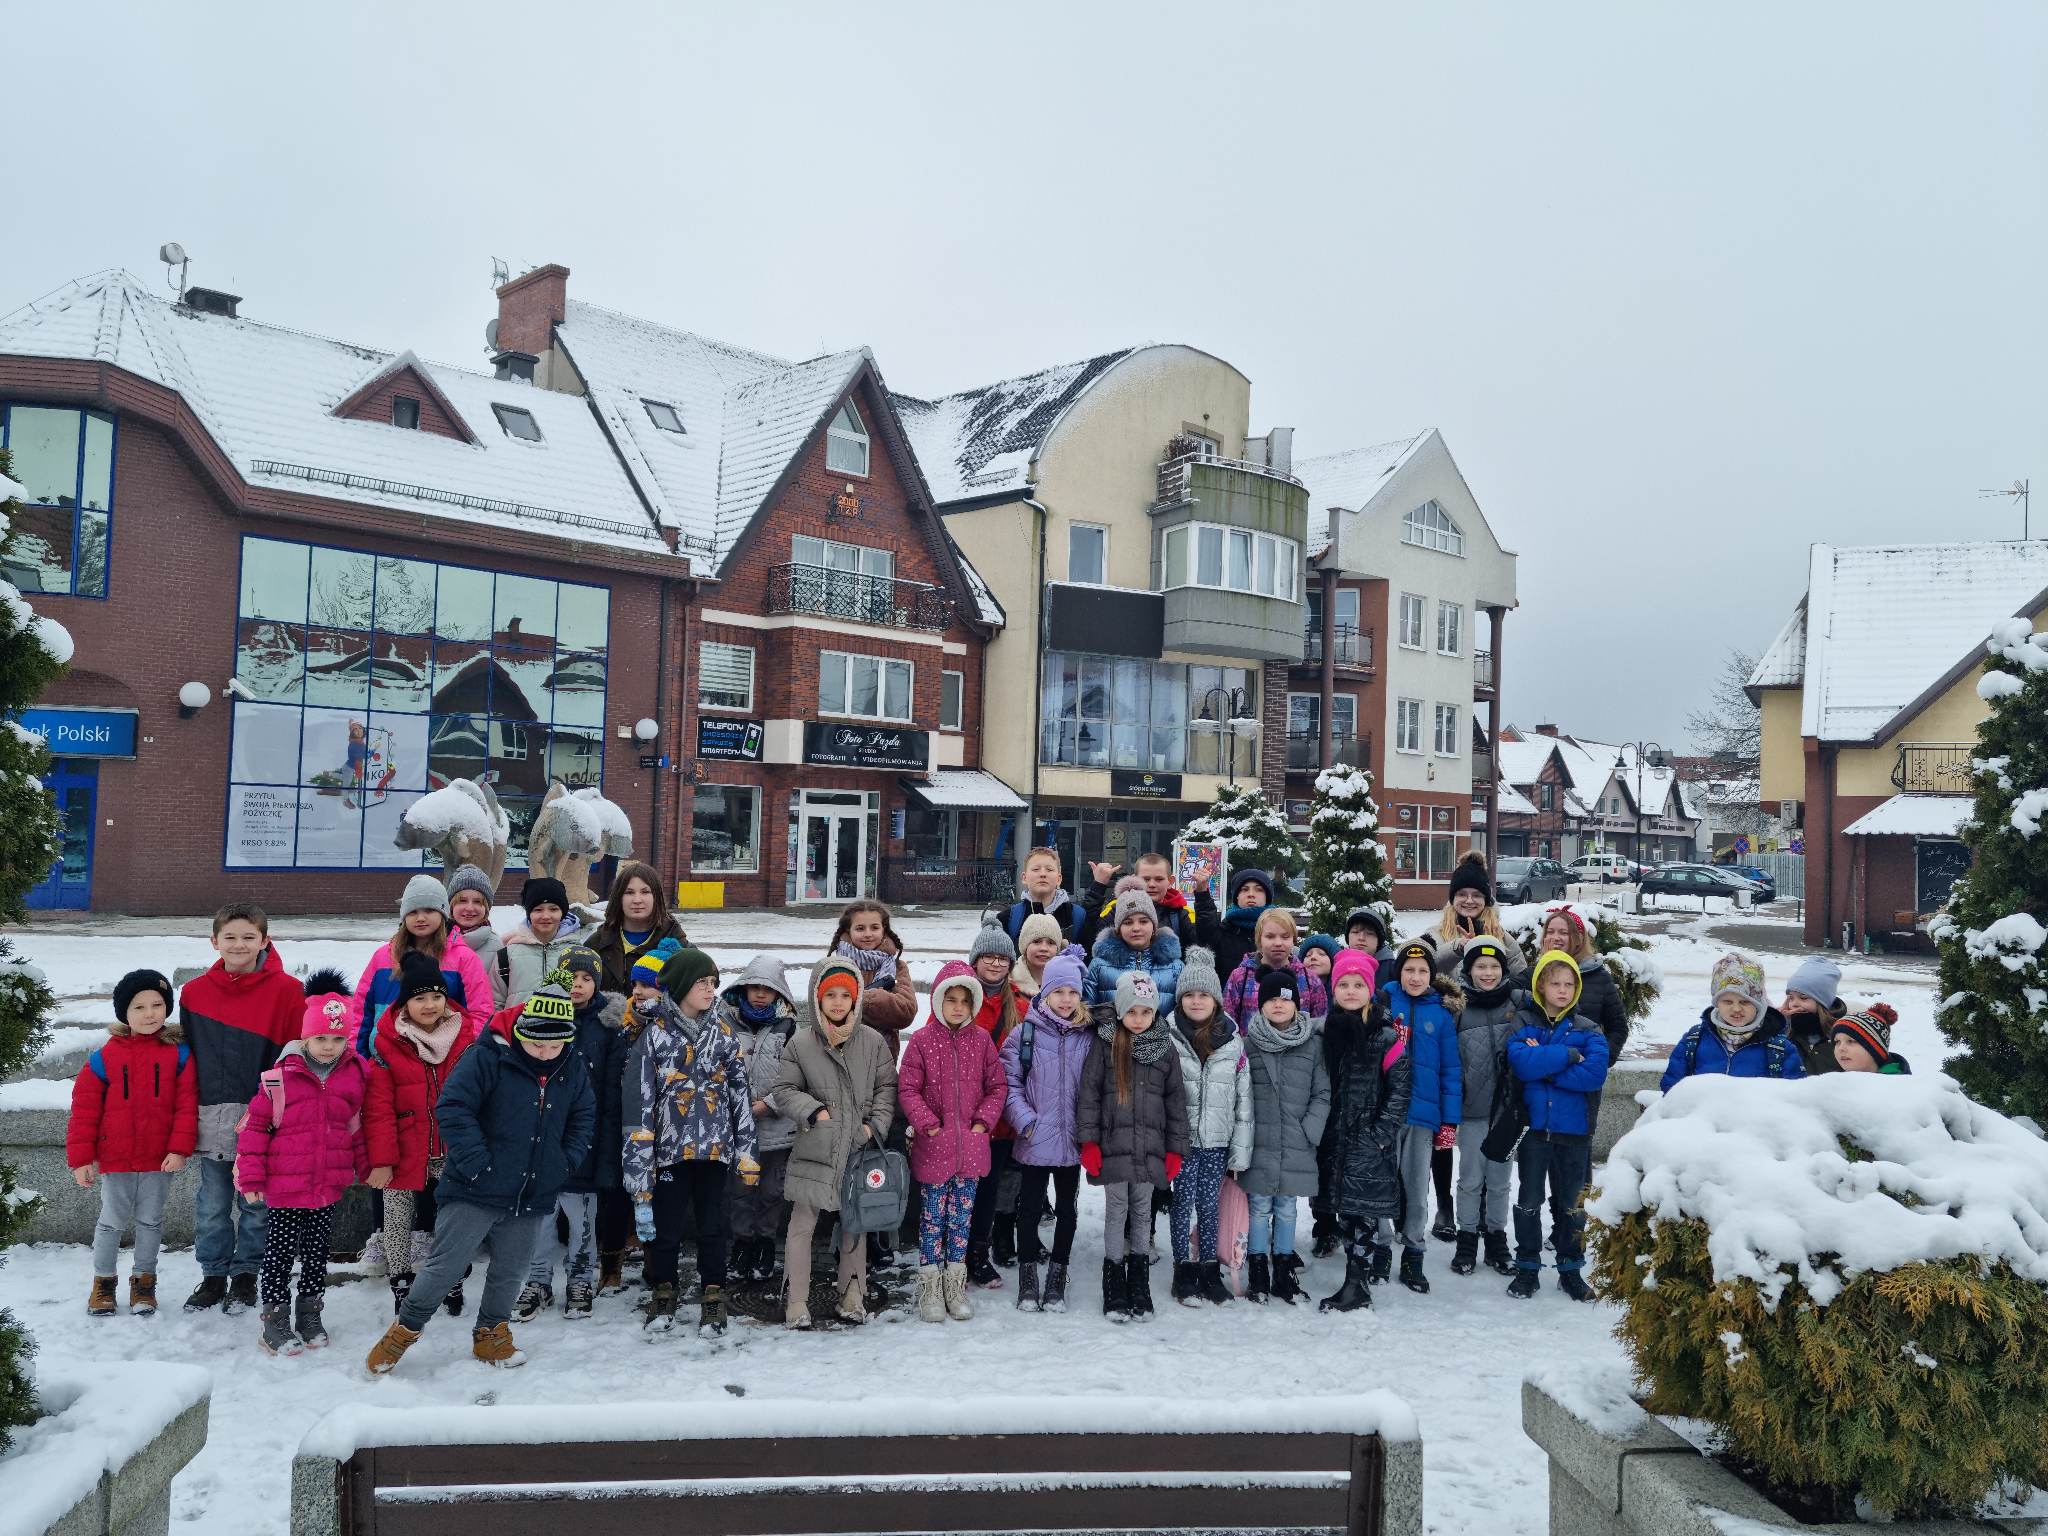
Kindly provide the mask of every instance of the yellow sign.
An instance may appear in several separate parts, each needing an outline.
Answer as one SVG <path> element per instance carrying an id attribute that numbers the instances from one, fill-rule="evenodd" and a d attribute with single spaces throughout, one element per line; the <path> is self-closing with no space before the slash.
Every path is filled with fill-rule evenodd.
<path id="1" fill-rule="evenodd" d="M 725 887 L 723 881 L 679 881 L 675 904 L 678 909 L 689 910 L 722 909 L 725 905 Z"/>

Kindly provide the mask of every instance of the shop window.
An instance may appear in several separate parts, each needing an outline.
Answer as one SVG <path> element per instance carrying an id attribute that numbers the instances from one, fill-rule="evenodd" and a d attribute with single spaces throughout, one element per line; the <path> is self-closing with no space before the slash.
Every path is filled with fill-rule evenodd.
<path id="1" fill-rule="evenodd" d="M 843 402 L 829 424 L 827 434 L 827 468 L 833 472 L 865 477 L 869 471 L 870 440 L 852 399 Z"/>
<path id="2" fill-rule="evenodd" d="M 919 805 L 910 805 L 905 812 L 905 858 L 909 873 L 950 873 L 957 856 L 958 824 L 959 811 L 939 810 Z"/>
<path id="3" fill-rule="evenodd" d="M 943 670 L 941 676 L 941 696 L 939 726 L 942 731 L 958 731 L 962 729 L 964 673 L 953 670 Z"/>
<path id="4" fill-rule="evenodd" d="M 1469 836 L 1461 841 L 1454 807 L 1440 805 L 1398 804 L 1393 807 L 1393 871 L 1398 880 L 1447 881 L 1460 854 L 1469 844 Z"/>
<path id="5" fill-rule="evenodd" d="M 692 869 L 701 872 L 756 872 L 759 867 L 759 789 L 749 786 L 698 785 L 694 793 L 692 817 Z"/>
<path id="6" fill-rule="evenodd" d="M 1157 772 L 1220 773 L 1233 754 L 1238 774 L 1256 774 L 1259 711 L 1256 673 L 1244 668 L 1189 667 L 1171 663 L 1053 652 L 1046 657 L 1042 692 L 1040 762 L 1081 767 L 1142 769 Z"/>
<path id="7" fill-rule="evenodd" d="M 823 651 L 819 658 L 819 713 L 823 715 L 908 722 L 912 717 L 913 668 L 911 662 L 850 653 Z"/>
<path id="8" fill-rule="evenodd" d="M 752 647 L 709 642 L 699 646 L 699 708 L 750 712 L 753 707 L 755 652 Z"/>
<path id="9" fill-rule="evenodd" d="M 111 415 L 75 409 L 14 405 L 0 407 L 0 444 L 11 454 L 12 478 L 22 485 L 25 495 L 5 539 L 0 574 L 20 591 L 102 598 L 106 595 L 111 525 L 115 427 Z"/>

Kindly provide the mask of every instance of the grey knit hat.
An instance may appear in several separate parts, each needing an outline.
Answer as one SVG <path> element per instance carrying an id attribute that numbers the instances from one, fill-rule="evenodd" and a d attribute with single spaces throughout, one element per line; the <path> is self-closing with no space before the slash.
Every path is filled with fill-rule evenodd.
<path id="1" fill-rule="evenodd" d="M 1839 1007 L 1841 966 L 1830 958 L 1816 955 L 1808 957 L 1794 970 L 1787 984 L 1787 992 L 1798 992 L 1812 998 L 1826 1008 L 1833 1010 Z"/>
<path id="2" fill-rule="evenodd" d="M 1120 974 L 1116 985 L 1114 1007 L 1119 1020 L 1133 1008 L 1142 1006 L 1158 1011 L 1160 1000 L 1155 982 L 1146 971 L 1131 970 Z"/>
<path id="3" fill-rule="evenodd" d="M 1176 1001 L 1194 992 L 1205 993 L 1215 999 L 1219 1007 L 1225 1002 L 1223 988 L 1216 968 L 1215 957 L 1210 949 L 1200 946 L 1190 946 L 1184 952 L 1182 969 L 1177 986 Z"/>
<path id="4" fill-rule="evenodd" d="M 449 915 L 449 893 L 440 880 L 430 874 L 422 872 L 409 879 L 404 889 L 400 905 L 400 919 L 415 911 L 430 910 L 440 913 L 446 919 Z"/>
<path id="5" fill-rule="evenodd" d="M 967 953 L 970 967 L 986 956 L 999 956 L 1009 963 L 1014 963 L 1017 957 L 1017 949 L 999 921 L 992 920 L 982 923 Z"/>
<path id="6" fill-rule="evenodd" d="M 476 865 L 462 865 L 446 881 L 447 896 L 451 903 L 463 891 L 474 891 L 482 895 L 488 905 L 495 897 L 495 887 L 489 876 Z"/>
<path id="7" fill-rule="evenodd" d="M 1157 910 L 1150 898 L 1142 889 L 1121 893 L 1116 897 L 1113 926 L 1120 928 L 1123 922 L 1134 913 L 1144 916 L 1156 926 L 1158 922 Z"/>

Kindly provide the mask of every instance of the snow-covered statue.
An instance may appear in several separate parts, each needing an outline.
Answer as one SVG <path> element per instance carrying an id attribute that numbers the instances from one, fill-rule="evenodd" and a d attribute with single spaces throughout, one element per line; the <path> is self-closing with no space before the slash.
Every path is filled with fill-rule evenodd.
<path id="1" fill-rule="evenodd" d="M 529 838 L 528 875 L 545 875 L 562 881 L 573 907 L 592 908 L 595 901 L 589 885 L 590 866 L 603 857 L 629 858 L 634 850 L 630 825 L 622 810 L 593 787 L 571 791 L 555 780 L 544 797 Z"/>
<path id="2" fill-rule="evenodd" d="M 509 854 L 510 824 L 489 784 L 459 778 L 417 800 L 406 810 L 393 838 L 397 848 L 424 850 L 442 858 L 444 879 L 466 864 L 473 864 L 487 875 L 494 886 L 502 875 Z"/>

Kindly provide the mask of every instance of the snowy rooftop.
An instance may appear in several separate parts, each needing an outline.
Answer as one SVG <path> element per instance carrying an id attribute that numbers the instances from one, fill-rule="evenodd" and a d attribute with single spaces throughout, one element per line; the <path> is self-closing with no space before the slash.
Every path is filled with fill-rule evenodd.
<path id="1" fill-rule="evenodd" d="M 1828 741 L 1861 742 L 1881 739 L 1902 711 L 1960 667 L 1981 657 L 1985 637 L 1995 622 L 2026 611 L 2048 588 L 2048 542 L 1988 542 L 1848 547 L 1817 544 L 1812 547 L 1808 583 L 1801 734 Z"/>
<path id="2" fill-rule="evenodd" d="M 1499 810 L 1504 814 L 1516 814 L 1533 815 L 1537 813 L 1537 806 L 1511 782 L 1503 780 L 1498 789 Z"/>
<path id="3" fill-rule="evenodd" d="M 1024 809 L 1027 803 L 1006 783 L 992 773 L 971 769 L 940 769 L 921 779 L 912 779 L 904 781 L 927 806 L 940 809 L 992 809 L 1011 810 Z"/>
<path id="4" fill-rule="evenodd" d="M 1901 792 L 1867 812 L 1844 829 L 1844 835 L 1954 838 L 1971 819 L 1975 802 L 1971 796 Z"/>
<path id="5" fill-rule="evenodd" d="M 1806 600 L 1803 596 L 1784 626 L 1755 666 L 1747 682 L 1749 688 L 1770 688 L 1798 685 L 1803 679 L 1806 644 Z"/>
<path id="6" fill-rule="evenodd" d="M 1328 517 L 1318 516 L 1333 507 L 1348 511 L 1362 510 L 1382 486 L 1434 429 L 1428 429 L 1415 435 L 1330 454 L 1295 460 L 1291 471 L 1310 491 L 1310 557 L 1318 556 L 1329 546 Z"/>
<path id="7" fill-rule="evenodd" d="M 938 505 L 1024 488 L 1030 464 L 1051 428 L 1067 407 L 1113 366 L 1138 349 L 1126 348 L 932 400 L 900 395 L 892 397 Z"/>
<path id="8" fill-rule="evenodd" d="M 0 354 L 93 361 L 112 365 L 175 391 L 249 484 L 565 538 L 597 538 L 655 554 L 665 550 L 657 530 L 583 399 L 465 370 L 423 363 L 419 368 L 459 414 L 475 442 L 332 414 L 337 405 L 406 357 L 245 319 L 200 313 L 152 293 L 126 271 L 87 277 L 0 322 Z M 512 437 L 499 423 L 493 404 L 527 411 L 541 433 L 538 442 Z"/>

